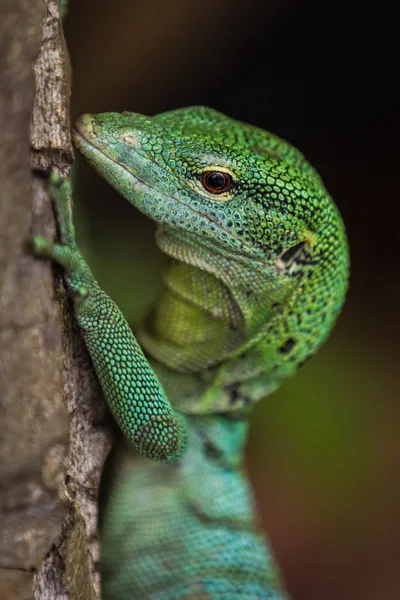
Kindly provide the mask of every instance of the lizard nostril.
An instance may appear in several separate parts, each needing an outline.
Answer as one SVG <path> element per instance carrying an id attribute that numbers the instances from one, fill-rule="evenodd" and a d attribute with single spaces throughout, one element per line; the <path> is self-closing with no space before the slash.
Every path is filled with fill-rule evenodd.
<path id="1" fill-rule="evenodd" d="M 121 134 L 121 139 L 126 142 L 133 145 L 137 144 L 138 140 L 136 136 L 129 134 L 125 135 L 124 133 L 122 136 Z"/>

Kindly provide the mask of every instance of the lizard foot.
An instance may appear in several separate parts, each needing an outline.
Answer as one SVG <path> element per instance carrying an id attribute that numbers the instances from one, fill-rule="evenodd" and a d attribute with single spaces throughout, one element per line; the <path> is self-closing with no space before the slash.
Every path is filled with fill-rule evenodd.
<path id="1" fill-rule="evenodd" d="M 88 266 L 76 245 L 72 214 L 72 194 L 70 181 L 61 177 L 57 172 L 51 172 L 49 179 L 48 189 L 55 206 L 60 233 L 60 243 L 56 243 L 39 234 L 33 237 L 33 253 L 39 257 L 51 259 L 65 268 L 66 272 L 66 281 L 71 292 L 81 298 L 86 298 L 97 285 Z"/>

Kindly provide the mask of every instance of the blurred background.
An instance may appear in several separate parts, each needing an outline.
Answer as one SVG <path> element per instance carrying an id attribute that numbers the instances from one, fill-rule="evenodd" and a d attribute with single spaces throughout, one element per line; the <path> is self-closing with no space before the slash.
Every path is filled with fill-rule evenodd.
<path id="1" fill-rule="evenodd" d="M 277 0 L 201 0 L 88 0 L 72 3 L 65 28 L 73 66 L 73 119 L 81 113 L 130 110 L 150 115 L 187 105 L 203 104 L 276 133 L 300 148 L 321 175 L 340 209 L 348 230 L 352 261 L 351 285 L 347 303 L 331 338 L 314 359 L 255 411 L 248 449 L 248 464 L 263 519 L 294 600 L 394 600 L 400 598 L 400 481 L 400 458 L 397 348 L 399 333 L 398 227 L 399 208 L 395 203 L 395 181 L 399 146 L 394 134 L 395 100 L 380 69 L 389 57 L 379 54 L 368 3 Z M 133 325 L 141 319 L 159 293 L 164 259 L 153 243 L 153 226 L 107 186 L 89 167 L 78 160 L 76 219 L 81 246 L 102 286 L 117 302 Z"/>

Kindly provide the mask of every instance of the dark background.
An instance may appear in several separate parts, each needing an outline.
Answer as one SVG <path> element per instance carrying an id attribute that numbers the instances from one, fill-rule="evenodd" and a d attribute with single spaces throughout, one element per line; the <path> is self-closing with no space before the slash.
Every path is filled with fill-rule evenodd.
<path id="1" fill-rule="evenodd" d="M 391 85 L 396 70 L 387 76 L 393 56 L 376 37 L 380 10 L 360 3 L 279 0 L 255 1 L 204 0 L 199 2 L 184 0 L 87 0 L 72 3 L 66 27 L 74 74 L 73 113 L 132 110 L 150 115 L 180 106 L 204 104 L 278 134 L 300 148 L 322 176 L 341 211 L 348 230 L 352 261 L 352 279 L 347 303 L 333 335 L 317 356 L 277 393 L 257 407 L 248 450 L 248 461 L 263 519 L 295 600 L 394 600 L 400 598 L 400 485 L 399 405 L 397 401 L 399 316 L 398 247 L 398 206 L 394 197 L 399 153 L 395 125 L 398 109 Z M 133 324 L 140 319 L 160 290 L 163 259 L 153 243 L 153 227 L 79 161 L 76 218 L 81 245 L 99 279 Z M 391 32 L 383 31 L 387 42 Z"/>

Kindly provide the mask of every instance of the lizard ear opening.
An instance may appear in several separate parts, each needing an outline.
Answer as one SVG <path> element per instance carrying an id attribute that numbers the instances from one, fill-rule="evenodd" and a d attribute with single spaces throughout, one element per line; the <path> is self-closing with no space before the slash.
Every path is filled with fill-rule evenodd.
<path id="1" fill-rule="evenodd" d="M 290 247 L 281 254 L 276 261 L 275 265 L 278 272 L 291 275 L 300 268 L 311 260 L 311 255 L 309 251 L 309 245 L 307 239 L 297 243 Z"/>
<path id="2" fill-rule="evenodd" d="M 285 265 L 286 267 L 290 265 L 295 259 L 297 257 L 301 254 L 304 247 L 307 241 L 304 240 L 290 247 L 281 254 L 279 258 Z"/>

